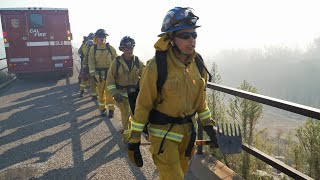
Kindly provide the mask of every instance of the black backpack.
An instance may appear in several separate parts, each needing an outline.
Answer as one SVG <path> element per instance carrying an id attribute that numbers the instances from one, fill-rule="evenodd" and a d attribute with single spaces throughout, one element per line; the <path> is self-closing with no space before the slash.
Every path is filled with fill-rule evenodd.
<path id="1" fill-rule="evenodd" d="M 167 76 L 167 61 L 166 59 L 167 55 L 167 51 L 156 51 L 156 56 L 155 54 L 157 67 L 158 75 L 157 86 L 157 90 L 161 95 L 161 90 L 166 80 Z M 196 53 L 195 60 L 197 66 L 200 73 L 203 78 L 204 76 L 203 69 L 205 69 L 208 74 L 209 78 L 209 82 L 211 82 L 212 78 L 212 76 L 204 64 L 203 59 L 199 53 Z"/>

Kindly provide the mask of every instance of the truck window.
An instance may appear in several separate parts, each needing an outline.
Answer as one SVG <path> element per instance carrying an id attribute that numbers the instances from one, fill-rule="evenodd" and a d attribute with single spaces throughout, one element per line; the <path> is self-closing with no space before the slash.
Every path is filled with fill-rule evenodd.
<path id="1" fill-rule="evenodd" d="M 41 14 L 31 14 L 29 15 L 30 23 L 30 27 L 33 28 L 41 28 L 44 24 L 43 19 L 43 15 Z"/>

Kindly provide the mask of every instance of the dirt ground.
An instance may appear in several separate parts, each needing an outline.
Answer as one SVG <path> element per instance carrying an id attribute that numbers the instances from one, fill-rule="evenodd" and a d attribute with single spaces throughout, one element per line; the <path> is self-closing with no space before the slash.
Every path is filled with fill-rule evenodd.
<path id="1" fill-rule="evenodd" d="M 256 127 L 258 129 L 260 129 L 267 128 L 268 132 L 268 135 L 271 137 L 276 137 L 278 133 L 282 133 L 281 138 L 285 138 L 288 133 L 291 132 L 293 136 L 294 135 L 297 128 L 303 125 L 305 121 L 307 118 L 303 119 L 296 119 L 283 116 L 275 114 L 274 112 L 269 111 L 265 111 L 262 117 L 259 121 Z"/>

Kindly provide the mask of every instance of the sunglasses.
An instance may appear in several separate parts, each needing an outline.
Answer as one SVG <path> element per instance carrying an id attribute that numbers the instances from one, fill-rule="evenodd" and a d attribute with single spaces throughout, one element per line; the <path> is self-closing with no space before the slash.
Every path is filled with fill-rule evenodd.
<path id="1" fill-rule="evenodd" d="M 182 39 L 186 40 L 190 38 L 191 37 L 194 39 L 198 38 L 197 37 L 197 32 L 184 32 L 176 34 L 174 36 L 179 38 Z"/>

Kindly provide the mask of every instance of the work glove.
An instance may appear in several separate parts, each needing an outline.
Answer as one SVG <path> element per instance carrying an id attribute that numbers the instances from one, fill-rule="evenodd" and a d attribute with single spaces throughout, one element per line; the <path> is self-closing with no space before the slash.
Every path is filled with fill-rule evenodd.
<path id="1" fill-rule="evenodd" d="M 216 134 L 215 130 L 214 130 L 212 125 L 206 125 L 208 126 L 204 126 L 203 129 L 207 134 L 212 142 L 212 144 L 210 146 L 213 148 L 218 148 L 219 146 L 217 141 Z"/>
<path id="2" fill-rule="evenodd" d="M 134 165 L 138 167 L 142 167 L 143 165 L 143 161 L 139 146 L 140 146 L 140 142 L 136 143 L 130 143 L 129 141 L 128 146 L 128 155 L 129 159 L 133 164 L 134 162 Z"/>
<path id="3" fill-rule="evenodd" d="M 123 99 L 123 97 L 120 93 L 116 93 L 113 97 L 114 99 L 117 103 L 121 103 Z"/>

